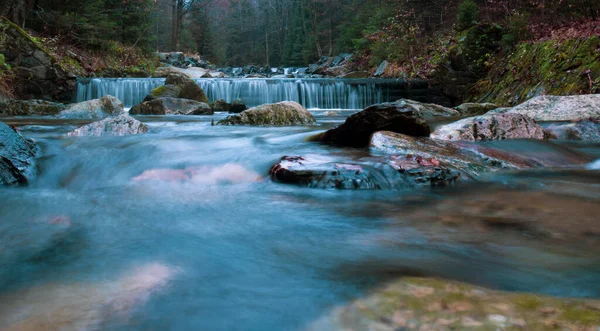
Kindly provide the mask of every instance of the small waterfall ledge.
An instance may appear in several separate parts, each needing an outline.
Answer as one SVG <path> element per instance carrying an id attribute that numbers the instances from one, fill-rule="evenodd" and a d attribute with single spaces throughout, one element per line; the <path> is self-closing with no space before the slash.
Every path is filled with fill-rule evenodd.
<path id="1" fill-rule="evenodd" d="M 376 79 L 348 79 L 328 78 L 306 79 L 283 79 L 218 78 L 214 79 L 196 79 L 197 84 L 204 90 L 210 101 L 221 99 L 230 102 L 239 99 L 250 107 L 262 104 L 284 101 L 295 101 L 310 109 L 362 109 L 372 104 L 391 101 L 401 98 L 409 98 L 420 101 L 428 101 L 429 90 L 427 82 L 420 80 Z M 164 84 L 165 78 L 92 78 L 78 80 L 77 95 L 76 101 L 80 102 L 97 98 L 107 95 L 112 95 L 120 99 L 127 108 L 139 104 L 151 90 Z"/>

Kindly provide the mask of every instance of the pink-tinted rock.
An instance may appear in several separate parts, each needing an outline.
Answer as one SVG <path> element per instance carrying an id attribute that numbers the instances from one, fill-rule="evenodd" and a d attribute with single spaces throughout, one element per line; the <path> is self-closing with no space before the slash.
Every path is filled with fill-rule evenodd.
<path id="1" fill-rule="evenodd" d="M 439 127 L 431 134 L 431 138 L 445 140 L 464 140 L 469 141 L 492 140 L 517 139 L 544 139 L 544 129 L 531 118 L 525 115 L 517 114 L 487 114 L 485 115 L 467 118 Z"/>

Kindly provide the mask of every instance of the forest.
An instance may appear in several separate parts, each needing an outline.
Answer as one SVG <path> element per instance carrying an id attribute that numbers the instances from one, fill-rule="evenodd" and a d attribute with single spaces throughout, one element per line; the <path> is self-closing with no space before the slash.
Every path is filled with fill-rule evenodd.
<path id="1" fill-rule="evenodd" d="M 236 66 L 251 64 L 271 66 L 300 66 L 315 62 L 322 56 L 330 56 L 345 52 L 360 53 L 363 62 L 374 65 L 383 60 L 403 62 L 420 55 L 443 37 L 457 30 L 463 30 L 479 22 L 492 22 L 505 27 L 504 44 L 508 47 L 522 41 L 549 37 L 554 30 L 583 24 L 597 20 L 600 15 L 600 2 L 593 0 L 308 0 L 55 0 L 3 0 L 0 13 L 19 25 L 34 31 L 42 37 L 51 38 L 58 44 L 74 46 L 87 50 L 110 50 L 118 45 L 136 46 L 146 51 L 181 51 L 199 55 L 214 64 Z"/>

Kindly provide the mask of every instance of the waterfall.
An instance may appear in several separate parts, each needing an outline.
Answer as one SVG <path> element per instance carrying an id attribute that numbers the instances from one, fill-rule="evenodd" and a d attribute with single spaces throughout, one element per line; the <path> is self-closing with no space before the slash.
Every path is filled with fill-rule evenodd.
<path id="1" fill-rule="evenodd" d="M 251 107 L 266 103 L 273 103 L 283 101 L 295 101 L 310 109 L 361 109 L 372 104 L 394 100 L 403 97 L 423 98 L 427 93 L 426 83 L 420 82 L 410 84 L 404 80 L 386 79 L 339 79 L 335 78 L 325 79 L 318 78 L 296 79 L 270 79 L 220 78 L 218 79 L 196 79 L 197 84 L 204 90 L 210 101 L 221 99 L 230 102 L 238 99 Z M 164 84 L 164 78 L 94 78 L 78 80 L 77 102 L 98 98 L 105 95 L 112 95 L 120 99 L 127 108 L 140 103 L 151 90 Z"/>

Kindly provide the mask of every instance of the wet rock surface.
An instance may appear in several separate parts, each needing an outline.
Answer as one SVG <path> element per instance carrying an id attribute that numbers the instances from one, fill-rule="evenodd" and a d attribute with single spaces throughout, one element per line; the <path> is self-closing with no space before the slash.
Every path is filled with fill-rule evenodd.
<path id="1" fill-rule="evenodd" d="M 600 141 L 600 122 L 596 120 L 585 120 L 572 123 L 568 123 L 552 124 L 545 129 L 550 139 L 567 140 L 588 141 L 592 141 L 596 142 Z"/>
<path id="2" fill-rule="evenodd" d="M 359 190 L 398 189 L 402 189 L 423 186 L 445 186 L 453 183 L 461 177 L 458 172 L 452 171 L 442 166 L 435 159 L 428 159 L 407 157 L 376 158 L 351 161 L 343 161 L 337 162 L 326 157 L 314 155 L 283 157 L 281 161 L 273 166 L 269 172 L 272 180 L 280 183 L 293 184 L 313 188 Z"/>
<path id="3" fill-rule="evenodd" d="M 312 138 L 314 140 L 342 146 L 359 147 L 364 147 L 368 146 L 370 137 L 374 132 L 381 131 L 389 131 L 401 133 L 413 136 L 429 136 L 430 132 L 430 128 L 427 119 L 431 119 L 437 117 L 443 117 L 458 116 L 458 111 L 437 105 L 420 103 L 412 100 L 400 100 L 393 103 L 388 103 L 378 104 L 368 107 L 362 111 L 351 116 L 340 126 Z"/>
<path id="4" fill-rule="evenodd" d="M 563 96 L 553 96 L 547 95 L 535 97 L 521 104 L 511 108 L 497 110 L 500 112 L 526 115 L 538 121 L 564 121 L 583 120 L 591 118 L 600 118 L 600 94 L 593 94 L 589 95 Z"/>
<path id="5" fill-rule="evenodd" d="M 68 105 L 66 109 L 60 112 L 57 116 L 58 118 L 69 119 L 103 119 L 107 117 L 121 115 L 124 111 L 122 102 L 114 96 L 108 95 L 100 98 Z"/>
<path id="6" fill-rule="evenodd" d="M 67 136 L 122 136 L 136 134 L 140 134 L 148 132 L 148 128 L 146 125 L 130 116 L 125 114 L 111 118 L 107 118 L 103 120 L 86 125 L 67 133 Z"/>
<path id="7" fill-rule="evenodd" d="M 150 94 L 145 97 L 144 101 L 151 101 L 158 98 L 175 98 L 192 100 L 208 104 L 209 102 L 205 93 L 199 85 L 191 79 L 181 74 L 170 74 L 166 76 L 165 85 L 159 87 L 152 90 Z"/>
<path id="8" fill-rule="evenodd" d="M 454 108 L 459 112 L 461 116 L 469 117 L 482 115 L 492 110 L 499 108 L 499 106 L 495 104 L 491 103 L 464 103 Z"/>
<path id="9" fill-rule="evenodd" d="M 431 134 L 431 138 L 445 140 L 464 140 L 469 141 L 492 140 L 517 139 L 544 139 L 544 129 L 531 118 L 525 115 L 517 114 L 489 114 L 485 115 L 467 118 L 439 127 Z"/>
<path id="10" fill-rule="evenodd" d="M 248 109 L 236 115 L 231 116 L 218 122 L 217 125 L 245 125 L 268 126 L 290 126 L 313 125 L 317 123 L 311 113 L 302 106 L 295 102 L 286 101 L 273 104 L 266 104 Z"/>
<path id="11" fill-rule="evenodd" d="M 0 180 L 0 184 L 12 184 L 25 182 L 25 178 L 31 176 L 34 171 L 33 167 L 34 161 L 33 159 L 37 151 L 37 148 L 33 140 L 24 137 L 12 127 L 0 122 Z"/>
<path id="12" fill-rule="evenodd" d="M 522 152 L 513 152 L 500 148 L 475 143 L 456 141 L 457 142 L 440 140 L 423 137 L 412 137 L 392 132 L 384 131 L 373 134 L 370 145 L 374 151 L 394 155 L 410 155 L 436 159 L 443 165 L 460 172 L 468 178 L 475 178 L 485 173 L 514 169 L 525 169 L 545 167 L 560 167 L 576 165 L 582 166 L 592 161 L 590 157 L 574 151 L 547 143 L 539 143 L 535 146 L 537 150 Z"/>
<path id="13" fill-rule="evenodd" d="M 335 309 L 327 316 L 310 326 L 308 330 L 474 330 L 595 330 L 600 321 L 600 301 L 551 297 L 525 293 L 503 292 L 454 281 L 432 278 L 403 277 L 379 289 L 373 291 L 364 298 L 359 299 L 346 306 Z"/>
<path id="14" fill-rule="evenodd" d="M 218 111 L 234 113 L 240 113 L 248 109 L 248 107 L 240 101 L 235 101 L 231 103 L 229 103 L 223 100 L 216 100 L 211 104 L 211 108 L 215 111 Z"/>
<path id="15" fill-rule="evenodd" d="M 157 98 L 150 101 L 146 101 L 131 108 L 128 114 L 135 115 L 210 115 L 214 113 L 210 106 L 207 104 L 202 102 L 186 99 L 165 97 L 163 98 Z"/>
<path id="16" fill-rule="evenodd" d="M 64 104 L 42 100 L 0 100 L 0 116 L 30 116 L 34 115 L 43 116 L 53 116 L 58 114 L 67 107 Z"/>

